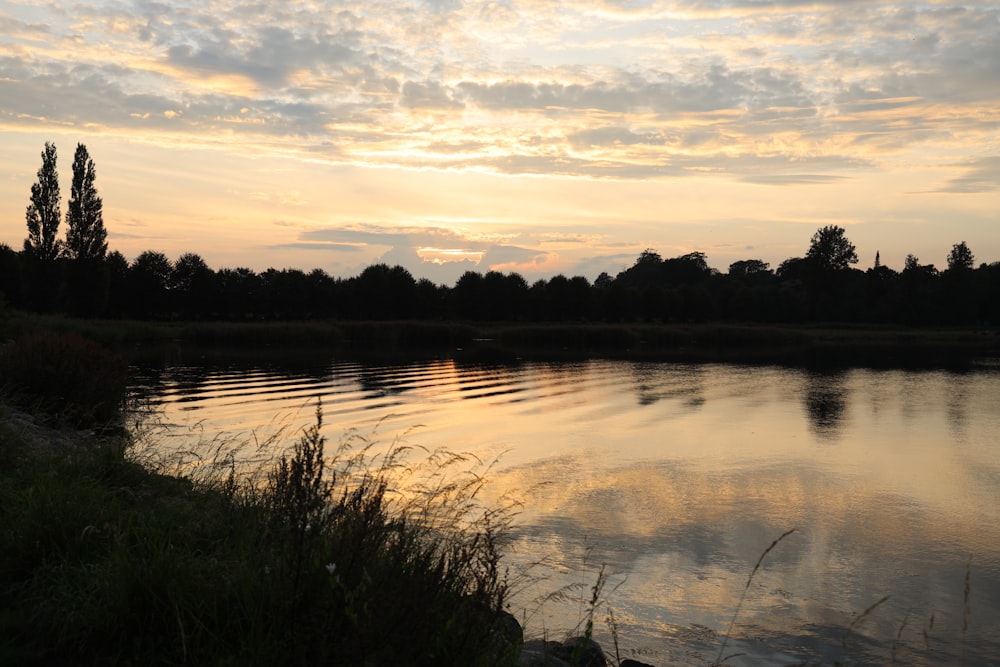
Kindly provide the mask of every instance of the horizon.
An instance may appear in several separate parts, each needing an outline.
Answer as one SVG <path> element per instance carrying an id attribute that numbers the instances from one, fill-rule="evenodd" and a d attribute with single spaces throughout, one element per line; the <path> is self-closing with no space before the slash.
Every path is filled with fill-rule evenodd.
<path id="1" fill-rule="evenodd" d="M 110 248 L 132 260 L 145 250 L 199 254 L 211 268 L 322 270 L 345 279 L 376 263 L 403 266 L 416 278 L 451 285 L 467 270 L 519 273 L 530 282 L 560 274 L 594 279 L 603 271 L 615 277 L 649 247 L 665 258 L 701 251 L 720 273 L 736 260 L 761 259 L 775 269 L 785 259 L 804 256 L 814 231 L 826 225 L 840 225 L 857 248 L 861 270 L 880 262 L 899 271 L 908 253 L 942 269 L 953 245 L 965 241 L 979 264 L 1000 260 L 1000 10 L 994 3 L 904 2 L 810 4 L 724 0 L 709 3 L 590 0 L 556 8 L 542 3 L 396 2 L 278 5 L 224 3 L 160 6 L 93 0 L 64 9 L 10 3 L 0 8 L 0 120 L 4 147 L 0 175 L 0 239 L 18 250 L 26 234 L 24 212 L 46 140 L 56 144 L 65 215 L 73 147 L 84 142 L 95 164 Z"/>

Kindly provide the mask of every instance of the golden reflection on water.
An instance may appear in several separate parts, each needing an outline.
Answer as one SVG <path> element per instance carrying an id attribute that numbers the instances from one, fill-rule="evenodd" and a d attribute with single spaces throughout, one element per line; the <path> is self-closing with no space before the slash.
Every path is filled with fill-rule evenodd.
<path id="1" fill-rule="evenodd" d="M 332 441 L 349 426 L 391 442 L 400 434 L 420 446 L 475 452 L 487 460 L 503 453 L 488 486 L 494 494 L 514 493 L 525 503 L 516 523 L 510 562 L 542 579 L 520 591 L 513 604 L 535 632 L 560 633 L 578 624 L 597 569 L 605 562 L 618 589 L 606 592 L 627 644 L 643 650 L 653 664 L 708 664 L 756 562 L 774 538 L 792 528 L 798 529 L 769 554 L 749 590 L 734 633 L 747 657 L 726 664 L 771 664 L 795 659 L 885 661 L 887 647 L 899 633 L 901 664 L 949 664 L 962 633 L 966 565 L 972 557 L 971 623 L 962 650 L 1000 662 L 995 619 L 1000 616 L 1000 463 L 998 452 L 1000 374 L 855 370 L 823 373 L 768 367 L 600 362 L 481 367 L 439 360 L 403 366 L 340 365 L 291 377 L 259 372 L 251 379 L 234 371 L 188 383 L 163 381 L 159 394 L 168 422 L 200 421 L 208 432 L 218 423 L 252 430 L 263 415 L 296 410 L 307 424 L 310 396 L 322 395 Z M 841 635 L 858 613 L 886 594 L 893 597 L 854 632 L 865 641 L 846 655 Z M 930 614 L 936 614 L 936 652 L 921 651 L 919 636 Z M 538 600 L 565 587 L 573 593 L 542 603 Z M 598 636 L 607 642 L 607 627 L 599 624 Z"/>

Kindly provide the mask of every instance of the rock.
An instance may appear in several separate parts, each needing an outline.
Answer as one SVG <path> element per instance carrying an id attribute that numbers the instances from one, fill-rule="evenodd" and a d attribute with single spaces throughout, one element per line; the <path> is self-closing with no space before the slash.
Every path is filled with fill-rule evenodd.
<path id="1" fill-rule="evenodd" d="M 635 660 L 629 659 L 625 659 L 620 663 L 619 667 L 655 667 L 646 663 Z"/>
<path id="2" fill-rule="evenodd" d="M 574 667 L 607 667 L 607 662 L 602 647 L 595 641 L 585 637 L 574 637 L 566 640 L 561 644 L 563 648 Z"/>
<path id="3" fill-rule="evenodd" d="M 535 639 L 523 642 L 518 662 L 519 667 L 570 667 L 569 663 L 559 657 L 563 646 L 558 642 Z"/>
<path id="4" fill-rule="evenodd" d="M 494 634 L 500 637 L 507 642 L 513 645 L 520 646 L 523 642 L 523 630 L 517 618 L 512 614 L 505 611 L 501 611 L 500 616 L 493 628 Z"/>
<path id="5" fill-rule="evenodd" d="M 574 637 L 561 642 L 538 639 L 528 641 L 523 644 L 518 664 L 522 667 L 607 667 L 607 662 L 602 649 L 596 641 L 582 637 Z"/>

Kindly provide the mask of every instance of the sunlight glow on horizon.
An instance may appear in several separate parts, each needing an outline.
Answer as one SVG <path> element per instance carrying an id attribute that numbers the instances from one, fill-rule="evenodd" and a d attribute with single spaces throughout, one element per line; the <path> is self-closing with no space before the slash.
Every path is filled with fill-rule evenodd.
<path id="1" fill-rule="evenodd" d="M 519 267 L 528 278 L 619 272 L 648 246 L 666 257 L 698 250 L 723 272 L 736 259 L 760 258 L 772 265 L 804 253 L 814 228 L 831 223 L 847 227 L 865 268 L 878 250 L 885 264 L 900 267 L 908 252 L 940 267 L 952 245 L 966 240 L 980 262 L 1000 261 L 1000 11 L 993 3 L 906 2 L 856 3 L 847 16 L 834 4 L 662 1 L 635 8 L 614 0 L 589 0 L 569 8 L 525 0 L 505 6 L 407 1 L 270 6 L 234 1 L 153 8 L 91 0 L 60 12 L 13 1 L 0 5 L 0 126 L 4 147 L 0 186 L 0 240 L 18 249 L 24 236 L 24 209 L 45 140 L 58 144 L 65 211 L 72 146 L 83 141 L 95 160 L 111 246 L 131 258 L 146 250 L 199 253 L 213 266 L 322 268 L 335 275 L 354 275 L 374 261 L 402 264 L 416 276 L 450 284 L 468 268 Z"/>

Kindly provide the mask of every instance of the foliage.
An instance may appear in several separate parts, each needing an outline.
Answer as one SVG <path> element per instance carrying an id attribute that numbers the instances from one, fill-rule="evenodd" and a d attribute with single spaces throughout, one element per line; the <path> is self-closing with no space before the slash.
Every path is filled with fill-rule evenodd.
<path id="1" fill-rule="evenodd" d="M 57 152 L 54 144 L 46 142 L 42 154 L 42 164 L 37 173 L 37 182 L 31 186 L 31 202 L 26 209 L 26 220 L 28 235 L 24 242 L 24 251 L 26 255 L 44 261 L 52 261 L 59 255 L 61 244 L 56 238 L 61 216 L 60 209 L 60 191 L 56 166 Z"/>
<path id="2" fill-rule="evenodd" d="M 806 256 L 820 271 L 845 271 L 850 265 L 859 262 L 855 247 L 847 238 L 845 229 L 835 225 L 828 225 L 821 228 L 813 235 Z"/>
<path id="3" fill-rule="evenodd" d="M 731 263 L 728 269 L 728 275 L 737 278 L 745 279 L 757 277 L 763 275 L 771 275 L 770 268 L 768 263 L 758 259 L 752 259 L 750 260 L 741 260 Z"/>
<path id="4" fill-rule="evenodd" d="M 814 232 L 805 256 L 786 259 L 774 270 L 760 258 L 733 261 L 724 275 L 709 266 L 706 253 L 695 251 L 667 259 L 649 248 L 616 277 L 603 272 L 592 285 L 584 276 L 558 275 L 529 284 L 520 273 L 466 271 L 452 287 L 415 279 L 406 268 L 377 262 L 350 279 L 334 278 L 322 270 L 226 268 L 213 270 L 199 254 L 185 251 L 174 263 L 160 251 L 145 250 L 131 264 L 117 251 L 100 260 L 37 262 L 27 250 L 19 254 L 0 246 L 0 287 L 12 307 L 43 313 L 65 313 L 75 316 L 194 321 L 208 325 L 200 330 L 213 339 L 214 322 L 334 321 L 341 332 L 348 323 L 371 334 L 369 338 L 334 334 L 332 340 L 348 340 L 369 347 L 385 344 L 462 345 L 454 336 L 434 338 L 432 330 L 407 328 L 407 334 L 396 335 L 401 321 L 480 323 L 652 323 L 656 324 L 848 322 L 932 326 L 993 324 L 1000 320 L 996 308 L 994 271 L 988 263 L 974 269 L 974 258 L 964 241 L 951 248 L 948 271 L 942 272 L 909 254 L 900 273 L 882 264 L 877 252 L 873 269 L 863 272 L 850 267 L 858 261 L 857 252 L 841 227 L 830 224 Z M 78 156 L 74 169 L 92 187 L 92 161 Z M 379 327 L 380 322 L 394 322 L 393 327 Z M 273 343 L 270 331 L 264 338 Z"/>
<path id="5" fill-rule="evenodd" d="M 401 483 L 398 451 L 377 463 L 367 442 L 348 438 L 331 457 L 325 450 L 320 415 L 275 467 L 262 487 L 225 466 L 196 479 L 162 476 L 129 461 L 130 455 L 117 441 L 90 441 L 60 452 L 31 448 L 23 438 L 0 425 L 0 554 L 0 664 L 86 664 L 481 665 L 514 664 L 520 640 L 519 633 L 505 633 L 510 617 L 502 611 L 507 589 L 498 548 L 505 527 L 503 509 L 483 509 L 474 500 L 477 482 L 442 483 L 415 480 L 408 500 L 390 491 Z M 431 456 L 427 468 L 460 465 L 461 458 Z"/>
<path id="6" fill-rule="evenodd" d="M 105 425 L 119 417 L 125 394 L 128 371 L 125 360 L 97 344 L 76 335 L 40 331 L 25 335 L 5 346 L 0 354 L 0 381 L 17 403 L 28 408 L 34 408 L 57 420 L 78 426 Z"/>
<path id="7" fill-rule="evenodd" d="M 971 271 L 974 267 L 974 256 L 965 241 L 954 245 L 948 255 L 947 260 L 948 271 L 959 272 Z"/>
<path id="8" fill-rule="evenodd" d="M 68 226 L 64 251 L 70 258 L 86 260 L 103 260 L 107 251 L 107 235 L 103 221 L 103 203 L 95 187 L 96 171 L 94 163 L 83 143 L 78 143 L 74 157 L 71 193 L 66 219 Z"/>

